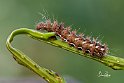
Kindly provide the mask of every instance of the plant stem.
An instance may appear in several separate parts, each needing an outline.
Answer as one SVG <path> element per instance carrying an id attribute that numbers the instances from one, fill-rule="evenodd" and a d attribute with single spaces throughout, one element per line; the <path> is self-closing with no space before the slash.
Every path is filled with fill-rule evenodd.
<path id="1" fill-rule="evenodd" d="M 56 73 L 50 70 L 46 69 L 43 67 L 41 67 L 32 60 L 27 56 L 19 50 L 14 48 L 14 47 L 11 46 L 11 43 L 13 39 L 16 35 L 23 34 L 25 34 L 37 40 L 40 40 L 57 47 L 59 47 L 69 51 L 80 55 L 94 60 L 100 62 L 105 65 L 115 70 L 124 70 L 124 59 L 122 58 L 117 57 L 108 55 L 100 59 L 100 58 L 89 56 L 91 55 L 85 54 L 81 51 L 74 48 L 75 47 L 70 46 L 65 42 L 64 42 L 59 39 L 58 39 L 54 37 L 56 36 L 54 32 L 42 33 L 38 31 L 30 29 L 24 28 L 19 28 L 21 29 L 14 30 L 10 35 L 7 40 L 6 45 L 9 51 L 13 54 L 13 58 L 20 64 L 30 69 L 46 80 L 49 83 L 65 83 L 64 79 L 61 77 Z M 54 38 L 52 38 L 53 36 Z"/>
<path id="2" fill-rule="evenodd" d="M 11 46 L 11 43 L 13 39 L 16 35 L 22 34 L 26 34 L 30 36 L 31 37 L 35 38 L 36 39 L 46 40 L 50 37 L 55 35 L 55 34 L 54 32 L 48 33 L 41 33 L 34 30 L 23 28 L 15 30 L 10 34 L 10 35 L 7 40 L 6 45 L 9 51 L 13 54 L 13 58 L 20 64 L 30 69 L 36 73 L 44 79 L 49 83 L 65 83 L 64 79 L 61 77 L 56 73 L 51 70 L 49 70 L 43 67 L 41 67 L 32 60 L 27 56 L 19 50 Z"/>

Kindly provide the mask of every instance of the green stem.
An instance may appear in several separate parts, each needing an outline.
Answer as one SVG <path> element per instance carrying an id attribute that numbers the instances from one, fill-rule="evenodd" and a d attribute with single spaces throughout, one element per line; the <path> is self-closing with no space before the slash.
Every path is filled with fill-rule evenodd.
<path id="1" fill-rule="evenodd" d="M 81 51 L 76 49 L 75 48 L 70 46 L 65 42 L 61 41 L 60 39 L 52 38 L 50 37 L 54 36 L 55 38 L 55 33 L 53 32 L 46 33 L 42 33 L 38 31 L 25 28 L 21 28 L 16 30 L 11 33 L 7 40 L 6 45 L 8 49 L 13 55 L 14 59 L 20 64 L 27 67 L 28 68 L 32 70 L 40 76 L 44 78 L 44 79 L 50 83 L 65 83 L 65 82 L 59 75 L 52 71 L 39 66 L 40 65 L 38 65 L 32 60 L 27 56 L 17 49 L 13 48 L 11 45 L 12 39 L 13 41 L 14 36 L 21 34 L 26 34 L 32 38 L 34 38 L 34 39 L 43 41 L 54 46 L 62 48 L 69 51 L 80 55 L 94 60 L 100 62 L 109 67 L 115 70 L 124 70 L 124 59 L 122 58 L 117 57 L 108 55 L 100 59 L 101 58 L 93 57 L 89 56 L 91 55 L 85 54 Z"/>
<path id="2" fill-rule="evenodd" d="M 30 69 L 36 73 L 44 79 L 49 83 L 65 83 L 64 79 L 59 76 L 59 75 L 51 70 L 46 69 L 42 67 L 41 67 L 32 60 L 27 56 L 19 50 L 14 48 L 14 47 L 11 46 L 11 43 L 13 39 L 16 35 L 22 34 L 26 34 L 36 39 L 46 40 L 50 37 L 55 35 L 56 34 L 52 32 L 50 33 L 41 33 L 37 31 L 29 29 L 23 28 L 19 29 L 18 29 L 12 32 L 8 38 L 6 44 L 7 47 L 9 51 L 13 54 L 13 58 L 20 64 Z"/>

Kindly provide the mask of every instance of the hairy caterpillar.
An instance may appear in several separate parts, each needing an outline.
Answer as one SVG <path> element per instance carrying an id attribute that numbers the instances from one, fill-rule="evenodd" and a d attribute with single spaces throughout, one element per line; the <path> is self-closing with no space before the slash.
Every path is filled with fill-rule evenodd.
<path id="1" fill-rule="evenodd" d="M 56 20 L 52 23 L 50 19 L 46 20 L 45 22 L 41 22 L 36 25 L 36 29 L 39 30 L 45 30 L 49 32 L 55 32 L 57 36 L 59 36 L 62 40 L 63 41 L 67 42 L 68 44 L 75 47 L 75 48 L 83 51 L 83 53 L 85 53 L 89 54 L 93 57 L 102 58 L 107 54 L 108 50 L 108 48 L 106 44 L 102 44 L 94 38 L 92 39 L 89 37 L 85 37 L 84 34 L 80 34 L 78 35 L 76 34 L 76 30 L 72 31 L 71 28 L 72 27 L 66 27 L 65 29 L 64 23 L 58 23 Z"/>

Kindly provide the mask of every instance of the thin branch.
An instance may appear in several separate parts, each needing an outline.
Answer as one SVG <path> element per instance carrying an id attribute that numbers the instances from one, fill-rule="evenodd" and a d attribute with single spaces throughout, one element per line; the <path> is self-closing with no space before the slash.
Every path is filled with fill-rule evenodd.
<path id="1" fill-rule="evenodd" d="M 27 67 L 28 68 L 32 70 L 47 81 L 47 82 L 52 83 L 65 83 L 65 82 L 59 75 L 52 71 L 39 66 L 39 65 L 36 64 L 36 63 L 23 53 L 17 49 L 13 48 L 11 45 L 12 39 L 13 41 L 14 36 L 21 34 L 25 34 L 37 40 L 43 41 L 54 46 L 62 48 L 69 51 L 80 55 L 94 60 L 100 62 L 105 65 L 115 70 L 124 70 L 124 59 L 122 58 L 117 57 L 109 55 L 106 56 L 100 59 L 100 58 L 89 56 L 91 55 L 85 54 L 81 51 L 76 49 L 73 47 L 68 45 L 67 43 L 55 38 L 55 33 L 53 32 L 46 33 L 42 33 L 38 31 L 30 29 L 25 28 L 21 28 L 16 30 L 11 33 L 7 40 L 6 45 L 8 49 L 13 55 L 14 59 L 20 64 Z"/>
<path id="2" fill-rule="evenodd" d="M 7 40 L 6 45 L 9 51 L 13 54 L 13 58 L 20 64 L 30 69 L 36 73 L 44 79 L 49 83 L 65 83 L 64 79 L 57 74 L 58 73 L 51 71 L 53 70 L 49 70 L 43 67 L 41 67 L 32 60 L 27 56 L 19 50 L 11 46 L 11 43 L 13 39 L 16 35 L 22 34 L 26 34 L 30 36 L 31 37 L 36 38 L 34 39 L 39 39 L 47 41 L 48 38 L 55 35 L 56 34 L 52 32 L 50 33 L 41 33 L 34 30 L 23 28 L 15 30 L 10 34 L 10 35 Z"/>

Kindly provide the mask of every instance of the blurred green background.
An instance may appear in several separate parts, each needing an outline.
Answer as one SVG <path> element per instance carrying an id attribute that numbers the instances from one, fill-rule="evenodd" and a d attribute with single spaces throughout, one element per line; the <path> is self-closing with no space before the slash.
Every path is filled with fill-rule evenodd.
<path id="1" fill-rule="evenodd" d="M 78 32 L 83 32 L 87 35 L 97 37 L 99 36 L 99 39 L 103 41 L 101 42 L 107 43 L 109 48 L 110 52 L 109 54 L 120 57 L 124 57 L 123 55 L 124 53 L 123 49 L 124 49 L 123 45 L 124 41 L 123 34 L 124 36 L 124 1 L 122 0 L 0 0 L 0 78 L 25 77 L 32 76 L 36 75 L 36 79 L 38 76 L 27 69 L 17 64 L 12 57 L 9 51 L 6 49 L 5 44 L 7 38 L 10 33 L 14 30 L 22 27 L 26 27 L 31 29 L 35 29 L 35 26 L 37 22 L 41 21 L 42 16 L 38 13 L 42 13 L 43 9 L 47 10 L 52 19 L 53 15 L 59 22 L 63 22 L 68 26 L 72 25 L 73 30 L 74 29 L 79 29 Z M 13 43 L 14 47 L 18 48 L 19 49 L 28 55 L 35 61 L 42 66 L 55 71 L 62 75 L 66 78 L 68 76 L 73 78 L 81 82 L 82 83 L 122 83 L 124 80 L 124 71 L 120 70 L 119 71 L 113 70 L 95 61 L 77 55 L 59 48 L 54 47 L 38 41 L 32 39 L 26 36 L 22 35 L 23 36 L 17 36 L 14 41 Z M 97 76 L 99 72 L 100 71 L 104 72 L 107 71 L 112 76 L 110 77 L 99 77 Z"/>

